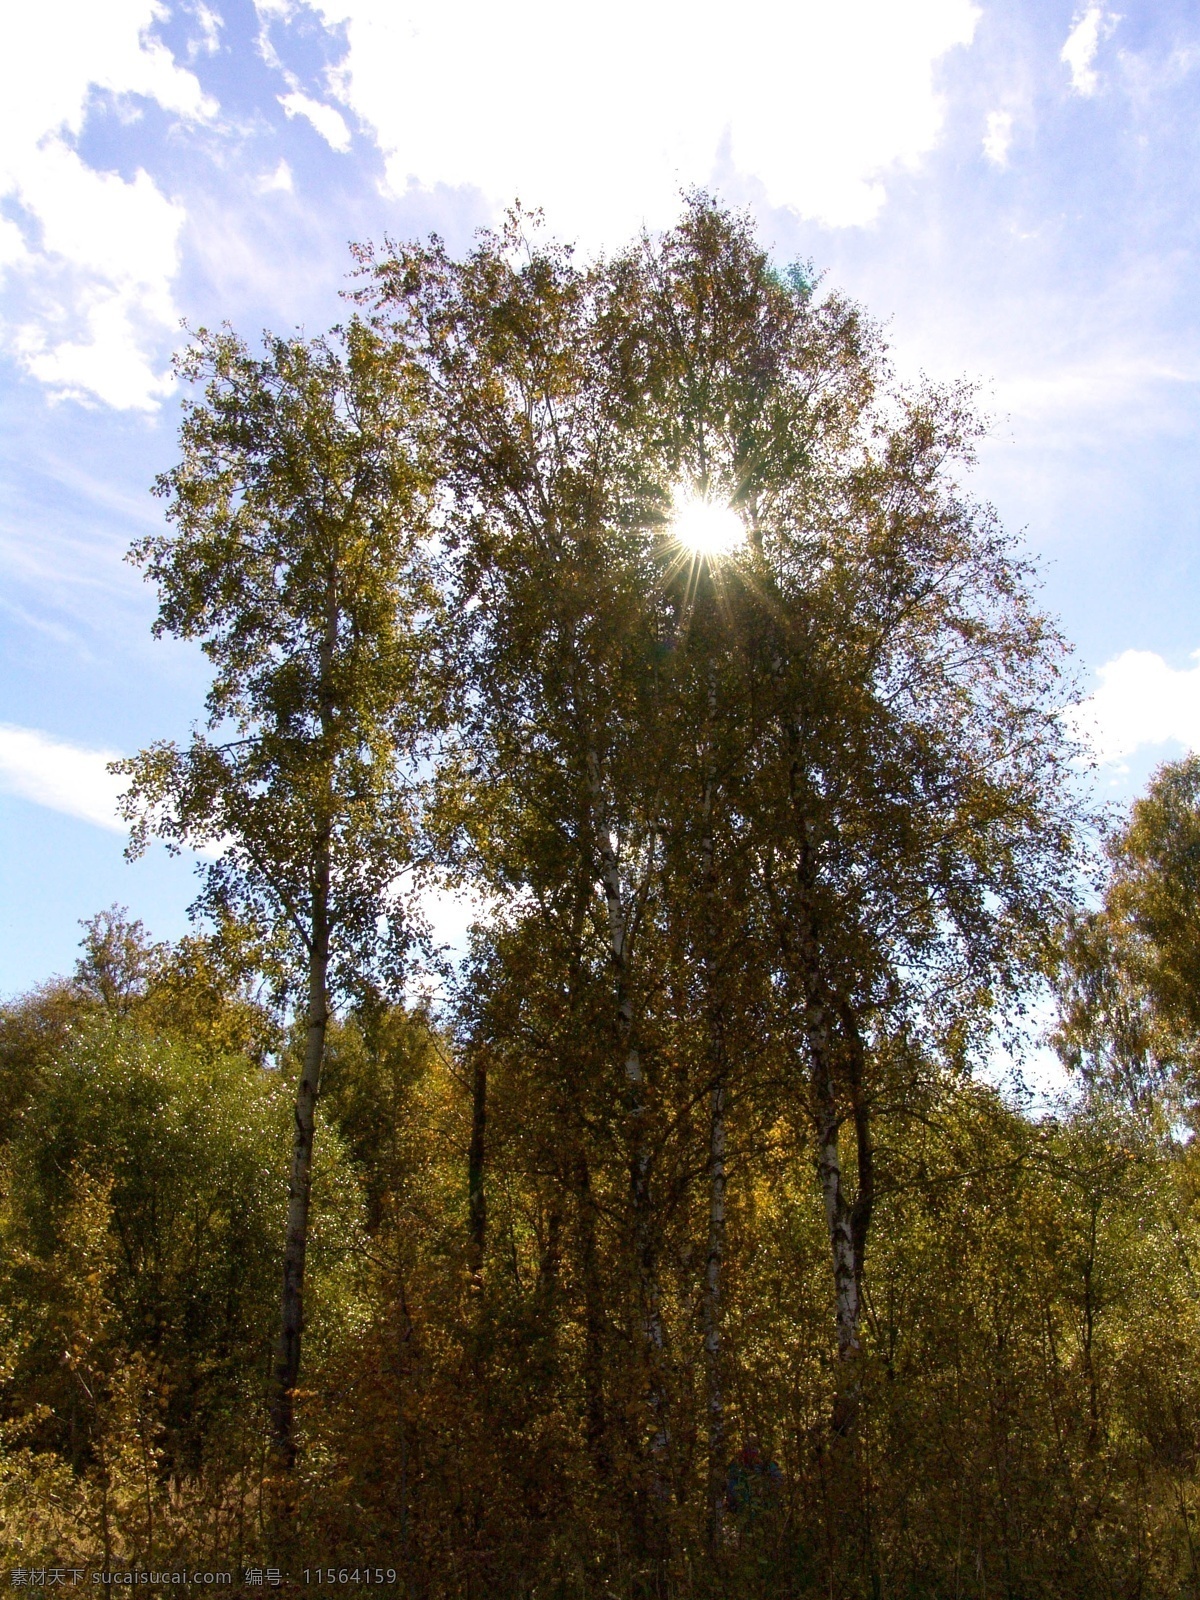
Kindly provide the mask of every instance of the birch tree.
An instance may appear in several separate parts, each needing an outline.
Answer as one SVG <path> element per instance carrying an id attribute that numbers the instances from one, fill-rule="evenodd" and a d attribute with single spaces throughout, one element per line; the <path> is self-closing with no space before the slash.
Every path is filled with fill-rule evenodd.
<path id="1" fill-rule="evenodd" d="M 1061 641 L 1029 598 L 1029 576 L 987 512 L 962 495 L 948 464 L 968 453 L 973 420 L 955 396 L 931 393 L 902 402 L 895 417 L 875 420 L 841 481 L 819 506 L 777 507 L 756 576 L 776 623 L 760 608 L 760 672 L 773 708 L 764 721 L 753 790 L 763 888 L 781 943 L 780 973 L 807 1057 L 818 1172 L 828 1217 L 836 1292 L 839 1355 L 853 1364 L 859 1343 L 864 1255 L 873 1199 L 872 1124 L 890 1041 L 916 1047 L 917 1057 L 961 1067 L 1045 965 L 1047 932 L 1074 894 L 1074 814 L 1067 745 L 1055 713 L 1066 692 L 1060 673 Z M 856 1145 L 857 1194 L 848 1194 L 838 1135 L 848 1119 Z"/>
<path id="2" fill-rule="evenodd" d="M 135 855 L 152 836 L 210 853 L 197 909 L 274 931 L 286 947 L 304 1018 L 305 1045 L 296 1093 L 279 1330 L 269 1402 L 275 1446 L 285 1465 L 295 1458 L 294 1393 L 300 1369 L 315 1118 L 331 1002 L 375 975 L 393 975 L 412 931 L 393 885 L 414 852 L 415 757 L 432 719 L 429 629 L 433 600 L 423 546 L 425 488 L 416 448 L 413 398 L 402 373 L 367 328 L 357 321 L 321 340 L 270 338 L 258 359 L 231 332 L 200 333 L 178 365 L 182 378 L 204 388 L 184 406 L 180 464 L 156 480 L 170 526 L 135 545 L 131 554 L 160 592 L 156 634 L 198 641 L 213 670 L 204 724 L 183 747 L 161 742 L 117 768 L 132 780 L 124 800 Z"/>
<path id="3" fill-rule="evenodd" d="M 1200 885 L 1200 760 L 1193 755 L 1160 767 L 1122 824 L 1106 840 L 1107 871 L 1102 904 L 1064 926 L 1057 980 L 1060 1017 L 1055 1043 L 1065 1063 L 1091 1086 L 1113 1092 L 1144 1115 L 1164 1107 L 1173 1115 L 1195 1120 L 1200 1059 L 1200 989 L 1197 985 Z"/>
<path id="4" fill-rule="evenodd" d="M 1072 898 L 1076 810 L 1058 709 L 1067 695 L 1061 638 L 1032 601 L 1033 576 L 989 512 L 961 488 L 980 426 L 965 390 L 901 389 L 891 376 L 880 340 L 855 307 L 834 295 L 816 296 L 807 271 L 777 272 L 745 223 L 698 196 L 677 228 L 629 258 L 642 283 L 650 398 L 641 426 L 655 429 L 667 472 L 740 515 L 746 541 L 706 564 L 723 625 L 722 715 L 743 730 L 742 751 L 730 774 L 731 828 L 750 844 L 761 923 L 771 934 L 759 948 L 776 978 L 778 1037 L 791 1037 L 808 1111 L 829 1236 L 840 1391 L 834 1431 L 847 1430 L 854 1414 L 866 1246 L 875 1197 L 875 1118 L 892 1062 L 962 1064 L 1045 965 L 1048 929 Z M 840 1135 L 849 1122 L 855 1153 L 848 1169 Z"/>
<path id="5" fill-rule="evenodd" d="M 376 314 L 425 375 L 427 403 L 439 419 L 443 480 L 449 492 L 446 536 L 456 555 L 456 609 L 470 619 L 461 641 L 470 696 L 464 712 L 452 829 L 490 891 L 510 900 L 530 898 L 576 991 L 584 976 L 584 947 L 601 924 L 610 989 L 608 1045 L 621 1078 L 614 1096 L 627 1154 L 631 1265 L 637 1285 L 650 1454 L 662 1461 L 668 1434 L 653 1178 L 652 1099 L 641 1034 L 640 928 L 658 851 L 655 798 L 668 779 L 656 733 L 656 660 L 672 625 L 666 596 L 656 597 L 653 550 L 644 537 L 647 520 L 662 515 L 662 492 L 644 468 L 644 437 L 631 425 L 625 362 L 637 360 L 636 327 L 604 272 L 577 267 L 568 252 L 538 244 L 518 216 L 504 236 L 485 236 L 467 261 L 455 264 L 438 246 L 367 257 Z M 582 1142 L 571 1157 L 583 1228 L 590 1226 L 592 1184 Z"/>

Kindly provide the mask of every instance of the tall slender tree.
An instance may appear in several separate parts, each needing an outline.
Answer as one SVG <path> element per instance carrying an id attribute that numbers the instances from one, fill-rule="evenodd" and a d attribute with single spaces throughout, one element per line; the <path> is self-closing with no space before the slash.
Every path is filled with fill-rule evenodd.
<path id="1" fill-rule="evenodd" d="M 603 1117 L 616 1118 L 627 1154 L 630 1269 L 636 1282 L 649 1457 L 661 1463 L 669 1434 L 652 1171 L 652 1097 L 641 1036 L 639 926 L 657 855 L 656 801 L 668 779 L 655 729 L 658 650 L 669 605 L 657 590 L 644 526 L 663 510 L 661 487 L 645 469 L 642 433 L 632 426 L 626 361 L 637 362 L 637 330 L 605 272 L 578 267 L 568 252 L 536 242 L 518 215 L 503 235 L 485 236 L 468 260 L 454 263 L 438 245 L 367 257 L 376 314 L 425 376 L 427 402 L 438 423 L 459 609 L 470 621 L 462 636 L 470 693 L 462 723 L 459 772 L 469 775 L 449 813 L 478 873 L 503 897 L 529 896 L 575 994 L 584 973 L 583 949 L 601 927 L 610 993 L 605 1043 L 621 1083 Z M 577 1140 L 571 1161 L 582 1226 L 591 1226 L 591 1184 L 583 1147 Z M 578 1090 L 563 1097 L 566 1115 L 578 1107 Z"/>
<path id="2" fill-rule="evenodd" d="M 718 636 L 734 668 L 722 672 L 723 715 L 743 731 L 729 820 L 754 860 L 759 926 L 770 932 L 762 957 L 777 976 L 776 1036 L 792 1037 L 827 1217 L 841 1376 L 836 1428 L 847 1428 L 854 1409 L 865 1253 L 875 1194 L 874 1119 L 890 1061 L 951 1060 L 965 1038 L 982 1039 L 1005 999 L 1015 1000 L 1046 960 L 1046 932 L 1072 896 L 1075 806 L 1057 708 L 1064 697 L 1061 638 L 1032 602 L 1029 573 L 989 512 L 964 493 L 956 472 L 969 463 L 979 424 L 965 391 L 897 388 L 877 337 L 854 307 L 834 296 L 815 297 L 807 271 L 777 272 L 745 223 L 697 196 L 678 228 L 634 257 L 648 330 L 646 418 L 672 471 L 697 493 L 737 510 L 747 531 L 744 546 L 706 562 L 725 622 Z M 840 1132 L 850 1122 L 855 1156 L 847 1168 Z"/>
<path id="3" fill-rule="evenodd" d="M 363 323 L 357 321 L 323 339 L 271 338 L 257 359 L 231 332 L 201 333 L 179 362 L 180 376 L 204 389 L 184 407 L 181 463 L 156 481 L 171 527 L 138 543 L 131 553 L 160 591 L 156 634 L 199 641 L 213 669 L 204 727 L 183 747 L 160 742 L 117 768 L 132 780 L 123 802 L 136 854 L 152 835 L 210 853 L 198 909 L 268 927 L 284 942 L 303 1003 L 305 1046 L 297 1085 L 279 1329 L 271 1392 L 272 1429 L 278 1454 L 290 1466 L 295 1454 L 294 1394 L 300 1368 L 315 1117 L 331 1001 L 382 968 L 394 972 L 411 931 L 394 884 L 414 854 L 417 752 L 436 717 L 429 625 L 436 605 L 426 560 L 426 484 L 420 465 L 412 390 L 390 353 Z"/>
<path id="4" fill-rule="evenodd" d="M 1058 974 L 1060 1021 L 1055 1044 L 1067 1065 L 1145 1112 L 1170 1107 L 1170 1115 L 1196 1119 L 1200 1063 L 1200 990 L 1196 983 L 1200 943 L 1200 758 L 1191 755 L 1161 767 L 1122 825 L 1107 840 L 1107 876 L 1102 904 L 1066 925 Z"/>

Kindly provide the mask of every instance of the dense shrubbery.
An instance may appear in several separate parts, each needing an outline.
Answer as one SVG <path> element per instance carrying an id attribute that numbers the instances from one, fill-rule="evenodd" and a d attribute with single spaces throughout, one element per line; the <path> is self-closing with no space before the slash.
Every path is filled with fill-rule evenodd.
<path id="1" fill-rule="evenodd" d="M 310 1359 L 299 1407 L 301 1448 L 293 1481 L 282 1481 L 266 1448 L 265 1386 L 275 1319 L 290 1070 L 197 1051 L 141 995 L 118 1013 L 75 983 L 12 1002 L 3 1013 L 4 1081 L 9 1094 L 2 1173 L 3 1555 L 9 1565 L 311 1562 L 374 1557 L 401 1570 L 412 1594 L 631 1593 L 650 1580 L 638 1553 L 637 1464 L 626 1429 L 641 1397 L 629 1389 L 619 1221 L 608 1198 L 623 1178 L 596 1166 L 597 1228 L 590 1247 L 577 1203 L 548 1183 L 543 1156 L 563 1127 L 513 1076 L 493 1079 L 486 1249 L 476 1260 L 469 1225 L 470 1084 L 422 1015 L 377 1008 L 336 1027 L 331 1043 L 310 1285 Z M 703 1345 L 695 1292 L 695 1212 L 704 1174 L 685 1176 L 663 1248 L 673 1434 L 663 1508 L 671 1544 L 655 1582 L 672 1594 L 826 1593 L 832 1540 L 848 1593 L 1085 1595 L 1190 1593 L 1200 1419 L 1200 1173 L 1193 1150 L 1097 1090 L 1063 1118 L 1031 1121 L 987 1090 L 947 1077 L 885 1127 L 892 1179 L 880 1197 L 867 1280 L 863 1398 L 849 1487 L 830 1459 L 828 1416 L 837 1386 L 823 1217 L 817 1187 L 791 1156 L 794 1131 L 731 1116 L 726 1344 L 728 1411 L 722 1546 L 711 1555 L 705 1521 Z M 588 1271 L 601 1283 L 600 1360 L 608 1417 L 602 1450 L 587 1436 Z"/>

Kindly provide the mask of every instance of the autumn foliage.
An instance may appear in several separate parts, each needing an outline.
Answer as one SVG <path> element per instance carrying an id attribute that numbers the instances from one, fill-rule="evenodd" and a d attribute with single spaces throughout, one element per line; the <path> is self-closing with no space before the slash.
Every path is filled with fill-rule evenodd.
<path id="1" fill-rule="evenodd" d="M 745 221 L 697 195 L 671 233 L 584 265 L 519 216 L 461 261 L 433 242 L 360 251 L 353 319 L 323 341 L 272 340 L 257 358 L 231 332 L 199 333 L 181 365 L 193 381 L 163 532 L 134 548 L 160 595 L 159 631 L 199 640 L 214 669 L 205 725 L 184 749 L 162 743 L 125 764 L 134 844 L 205 845 L 196 934 L 161 947 L 115 910 L 87 925 L 78 969 L 0 1012 L 0 1544 L 10 1564 L 382 1566 L 411 1597 L 1179 1596 L 1196 1590 L 1199 1172 L 1193 1147 L 1198 780 L 1190 764 L 1166 770 L 1097 864 L 1062 710 L 1064 643 L 1036 603 L 1034 575 L 965 481 L 980 426 L 966 390 L 898 384 L 871 323 L 805 268 L 776 269 Z M 1049 998 L 1076 1092 L 1053 1109 L 995 1087 L 999 1062 Z M 673 519 L 682 491 L 737 517 L 745 540 L 720 555 L 686 546 Z M 438 947 L 437 897 L 470 896 L 478 917 L 462 948 Z"/>

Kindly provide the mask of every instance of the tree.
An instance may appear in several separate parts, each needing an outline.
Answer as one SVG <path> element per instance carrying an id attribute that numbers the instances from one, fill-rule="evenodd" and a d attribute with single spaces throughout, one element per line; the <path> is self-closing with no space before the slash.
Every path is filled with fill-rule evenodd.
<path id="1" fill-rule="evenodd" d="M 584 952 L 602 921 L 609 991 L 603 1051 L 617 1075 L 600 1118 L 626 1148 L 631 1272 L 638 1287 L 639 1352 L 644 1365 L 643 1408 L 652 1458 L 664 1455 L 667 1423 L 652 1177 L 650 1096 L 638 1027 L 638 918 L 656 855 L 655 794 L 669 783 L 655 727 L 656 677 L 664 604 L 655 604 L 654 558 L 644 533 L 664 497 L 642 466 L 643 437 L 630 423 L 628 359 L 637 362 L 627 311 L 604 272 L 577 268 L 569 252 L 531 242 L 518 214 L 502 236 L 485 236 L 466 262 L 455 263 L 438 244 L 363 259 L 373 274 L 372 299 L 379 322 L 424 375 L 426 402 L 436 420 L 454 566 L 455 611 L 467 621 L 460 638 L 462 678 L 470 686 L 442 804 L 448 842 L 486 888 L 510 902 L 528 894 L 537 906 L 548 955 L 566 975 L 567 1012 L 576 1012 L 592 974 Z M 558 1099 L 565 1133 L 556 1154 L 586 1236 L 595 1226 L 592 1178 L 580 1116 L 581 1062 L 576 1055 L 561 1062 Z M 477 1112 L 472 1215 L 482 1230 L 482 1087 L 487 1058 L 475 1050 Z M 592 1369 L 587 1381 L 593 1431 L 602 1432 L 599 1375 Z M 592 1294 L 587 1349 L 596 1355 L 599 1306 Z"/>
<path id="2" fill-rule="evenodd" d="M 1060 1020 L 1055 1042 L 1064 1062 L 1094 1086 L 1104 1087 L 1146 1112 L 1164 1099 L 1184 1115 L 1194 1116 L 1200 1060 L 1200 985 L 1195 978 L 1200 960 L 1200 758 L 1191 755 L 1161 767 L 1123 825 L 1107 839 L 1108 875 L 1101 906 L 1065 924 L 1059 970 Z"/>
<path id="3" fill-rule="evenodd" d="M 134 1352 L 164 1372 L 163 1415 L 175 1471 L 184 1473 L 200 1459 L 205 1434 L 251 1397 L 273 1317 L 276 1265 L 274 1238 L 283 1216 L 279 1193 L 262 1184 L 262 1172 L 279 1168 L 289 1133 L 285 1086 L 242 1056 L 208 1057 L 180 1035 L 153 1033 L 132 1019 L 100 1013 L 78 1022 L 39 1086 L 4 1166 L 3 1300 L 9 1315 L 23 1321 L 29 1339 L 20 1384 L 51 1403 L 38 1430 L 65 1443 L 77 1468 L 87 1462 L 91 1435 L 80 1415 L 95 1401 L 95 1382 L 83 1388 L 64 1365 L 54 1318 L 64 1310 L 48 1301 L 39 1313 L 39 1278 L 72 1244 L 67 1220 L 81 1184 L 104 1192 L 111 1215 L 111 1334 L 103 1367 L 106 1384 Z"/>
<path id="4" fill-rule="evenodd" d="M 248 929 L 225 916 L 211 932 L 187 935 L 173 944 L 151 942 L 140 921 L 129 921 L 124 907 L 114 906 L 83 922 L 82 953 L 68 991 L 80 1008 L 99 1006 L 108 1015 L 133 1018 L 150 1031 L 160 1026 L 187 1036 L 193 1048 L 215 1056 L 243 1054 L 261 1063 L 279 1046 L 279 1021 L 272 991 L 280 977 L 272 952 Z"/>
<path id="5" fill-rule="evenodd" d="M 708 1490 L 717 1524 L 723 1442 L 720 1343 L 728 1095 L 736 1088 L 765 1117 L 781 1103 L 749 1061 L 757 1036 L 793 1111 L 803 1109 L 826 1214 L 839 1376 L 834 1435 L 850 1432 L 858 1404 L 864 1260 L 875 1195 L 875 1116 L 890 1100 L 912 1101 L 915 1080 L 966 1064 L 1007 1002 L 1017 1003 L 1044 955 L 1044 931 L 1072 894 L 1074 812 L 1058 720 L 1060 638 L 1031 602 L 1028 570 L 956 479 L 978 429 L 965 392 L 899 389 L 862 314 L 838 296 L 815 297 L 808 274 L 777 274 L 747 223 L 698 195 L 669 234 L 589 270 L 510 231 L 457 265 L 436 248 L 371 259 L 377 315 L 422 371 L 440 420 L 472 692 L 454 813 L 460 849 L 507 909 L 475 982 L 490 1058 L 504 1059 L 497 1018 L 547 1042 L 523 1054 L 581 1123 L 572 1143 L 585 1155 L 576 1194 L 594 1190 L 598 1132 L 621 1105 L 630 1265 L 645 1372 L 643 1505 L 653 1513 L 686 1450 L 672 1441 L 671 1302 L 663 1270 L 699 1175 L 707 1190 L 700 1294 L 708 1397 Z M 732 508 L 746 529 L 744 546 L 718 558 L 695 552 L 675 537 L 671 502 L 687 495 Z M 604 1049 L 590 1049 L 579 1034 L 602 954 L 613 1001 Z M 546 963 L 546 985 L 502 972 L 507 961 Z M 709 1105 L 700 1150 L 693 1107 Z M 845 1123 L 855 1130 L 852 1157 L 840 1148 Z"/>
<path id="6" fill-rule="evenodd" d="M 280 1324 L 271 1400 L 274 1440 L 284 1463 L 294 1459 L 293 1394 L 299 1372 L 314 1127 L 331 996 L 351 993 L 376 973 L 394 976 L 413 928 L 396 893 L 397 875 L 413 860 L 418 750 L 435 717 L 429 637 L 435 601 L 425 556 L 426 500 L 410 385 L 375 336 L 357 320 L 321 340 L 270 338 L 258 359 L 230 332 L 201 333 L 179 362 L 181 376 L 206 387 L 184 407 L 181 463 L 156 481 L 172 527 L 137 543 L 131 553 L 160 591 L 156 634 L 199 640 L 213 670 L 205 725 L 184 749 L 162 742 L 116 768 L 132 780 L 124 802 L 135 855 L 152 835 L 211 853 L 197 910 L 266 930 L 280 939 L 305 1002 L 306 1043 L 296 1094 Z"/>
<path id="7" fill-rule="evenodd" d="M 731 830 L 754 861 L 753 883 L 763 962 L 776 978 L 775 1036 L 792 1041 L 806 1095 L 829 1231 L 838 1351 L 847 1371 L 834 1423 L 844 1430 L 853 1412 L 865 1249 L 875 1195 L 874 1109 L 919 1061 L 962 1065 L 964 1040 L 979 1048 L 994 1015 L 1019 998 L 1045 958 L 1045 930 L 1073 894 L 1075 808 L 1056 710 L 1063 697 L 1061 637 L 1030 599 L 1030 574 L 989 513 L 963 493 L 954 468 L 968 463 L 979 426 L 965 391 L 899 390 L 889 375 L 878 340 L 855 309 L 834 297 L 815 304 L 806 276 L 779 277 L 745 224 L 700 199 L 660 245 L 643 247 L 653 400 L 672 474 L 739 512 L 748 531 L 744 551 L 708 564 L 720 614 L 718 714 L 741 732 L 739 759 L 726 777 Z M 839 1144 L 845 1122 L 855 1130 L 854 1187 L 849 1184 Z"/>
<path id="8" fill-rule="evenodd" d="M 272 343 L 263 362 L 221 335 L 188 358 L 210 387 L 185 418 L 185 463 L 164 481 L 175 527 L 142 551 L 163 592 L 162 628 L 199 639 L 216 668 L 209 724 L 183 752 L 160 746 L 131 764 L 141 832 L 212 849 L 200 906 L 223 917 L 213 936 L 159 946 L 114 912 L 92 921 L 77 974 L 0 1011 L 0 1548 L 106 1566 L 278 1559 L 267 1462 L 237 1400 L 257 1388 L 272 1315 L 270 1233 L 284 1198 L 261 1182 L 292 1135 L 292 1212 L 306 1182 L 318 1088 L 322 1131 L 307 1262 L 305 1358 L 305 1434 L 314 1468 L 286 1479 L 292 1534 L 339 1566 L 386 1549 L 411 1593 L 796 1596 L 1190 1594 L 1199 1580 L 1200 1159 L 1178 1132 L 1193 1096 L 1200 766 L 1168 767 L 1114 841 L 1104 905 L 1068 922 L 1063 1031 L 1089 1091 L 1055 1117 L 1031 1118 L 970 1071 L 1036 984 L 1076 890 L 1077 814 L 1059 718 L 1061 645 L 1016 550 L 961 482 L 978 428 L 968 392 L 898 385 L 863 314 L 801 270 L 776 271 L 747 221 L 697 195 L 670 232 L 587 267 L 519 223 L 455 261 L 436 242 L 367 256 L 371 322 L 328 341 Z M 487 905 L 442 1015 L 388 1002 L 387 969 L 408 935 L 393 880 L 417 846 L 485 892 Z M 297 1110 L 288 1128 L 289 1074 L 261 1070 L 274 1019 L 248 982 L 255 967 L 308 990 Z M 690 498 L 745 537 L 697 549 L 675 509 Z"/>
<path id="9" fill-rule="evenodd" d="M 114 906 L 84 922 L 83 956 L 77 961 L 74 987 L 83 995 L 100 1003 L 105 1010 L 115 1015 L 126 1015 L 146 994 L 161 951 L 152 946 L 140 921 L 129 922 L 124 907 Z"/>

